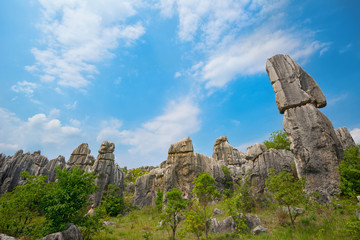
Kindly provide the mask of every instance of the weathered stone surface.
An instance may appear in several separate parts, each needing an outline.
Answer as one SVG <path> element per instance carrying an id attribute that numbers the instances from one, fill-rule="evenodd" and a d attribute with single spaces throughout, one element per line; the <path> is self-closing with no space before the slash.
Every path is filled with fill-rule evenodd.
<path id="1" fill-rule="evenodd" d="M 90 200 L 93 204 L 93 208 L 99 205 L 101 201 L 104 191 L 109 184 L 113 184 L 119 187 L 123 192 L 124 174 L 118 165 L 114 163 L 114 156 L 113 152 L 115 148 L 114 143 L 106 141 L 104 141 L 101 145 L 98 156 L 91 168 L 90 171 L 96 173 L 94 174 L 100 175 L 96 178 L 95 182 L 98 187 L 97 191 L 91 195 Z"/>
<path id="2" fill-rule="evenodd" d="M 310 103 L 314 104 L 317 108 L 326 107 L 326 100 L 320 88 L 310 75 L 303 70 L 296 62 L 287 55 L 278 54 L 268 59 L 266 65 L 266 70 L 268 74 L 275 93 L 276 101 L 280 113 L 283 114 L 285 110 Z"/>
<path id="3" fill-rule="evenodd" d="M 39 240 L 81 240 L 83 239 L 81 235 L 80 230 L 73 224 L 71 224 L 67 229 L 61 232 L 56 233 L 48 235 L 41 239 Z"/>
<path id="4" fill-rule="evenodd" d="M 66 163 L 65 160 L 64 156 L 59 155 L 56 159 L 50 160 L 40 171 L 40 175 L 44 176 L 48 176 L 47 182 L 54 182 L 56 178 L 56 168 L 64 169 Z"/>
<path id="5" fill-rule="evenodd" d="M 169 152 L 166 162 L 161 164 L 161 168 L 157 168 L 150 171 L 149 173 L 142 176 L 137 179 L 135 185 L 135 191 L 133 199 L 133 204 L 140 207 L 147 205 L 154 205 L 156 197 L 158 191 L 162 191 L 164 194 L 164 202 L 166 197 L 166 192 L 171 190 L 173 188 L 177 188 L 181 190 L 185 199 L 191 199 L 192 197 L 191 192 L 193 187 L 192 182 L 200 173 L 207 172 L 215 178 L 216 184 L 220 189 L 223 187 L 224 175 L 219 162 L 202 154 L 196 153 L 193 152 L 192 140 L 189 138 L 185 138 L 171 145 L 168 152 Z"/>
<path id="6" fill-rule="evenodd" d="M 261 233 L 262 232 L 266 232 L 269 230 L 267 228 L 260 226 L 258 226 L 252 230 L 253 235 L 257 235 Z"/>
<path id="7" fill-rule="evenodd" d="M 250 160 L 254 160 L 261 154 L 267 150 L 266 146 L 263 144 L 256 143 L 254 146 L 249 146 L 247 149 L 246 155 L 246 159 Z"/>
<path id="8" fill-rule="evenodd" d="M 20 240 L 14 237 L 9 236 L 4 234 L 0 234 L 0 240 Z"/>
<path id="9" fill-rule="evenodd" d="M 217 208 L 216 207 L 213 211 L 213 216 L 220 215 L 225 213 L 226 212 Z"/>
<path id="10" fill-rule="evenodd" d="M 226 136 L 222 136 L 215 140 L 216 141 L 214 145 L 213 152 L 213 158 L 218 161 L 223 161 L 227 165 L 241 165 L 242 163 L 245 159 L 245 154 L 240 151 L 229 144 L 228 140 Z"/>
<path id="11" fill-rule="evenodd" d="M 265 188 L 265 181 L 268 176 L 268 170 L 271 168 L 275 169 L 275 172 L 279 172 L 283 169 L 287 169 L 290 173 L 292 170 L 291 165 L 296 161 L 295 157 L 292 152 L 285 150 L 281 150 L 271 149 L 261 154 L 253 161 L 249 161 L 250 166 L 249 166 L 247 171 L 250 175 L 251 184 L 253 187 L 256 193 L 263 193 Z"/>
<path id="12" fill-rule="evenodd" d="M 338 166 L 343 154 L 341 144 L 329 119 L 323 114 L 312 104 L 306 105 L 286 110 L 284 117 L 283 126 L 289 137 L 290 147 L 296 158 L 296 164 L 298 175 L 306 178 L 306 185 L 305 189 L 309 193 L 317 192 L 321 194 L 320 201 L 324 203 L 328 202 L 331 196 L 339 193 L 339 177 Z"/>
<path id="13" fill-rule="evenodd" d="M 210 218 L 211 225 L 210 230 L 215 233 L 230 233 L 234 232 L 236 225 L 233 220 L 232 217 L 228 217 L 222 221 L 218 221 L 217 219 L 212 217 L 213 218 Z"/>
<path id="14" fill-rule="evenodd" d="M 4 193 L 12 191 L 16 186 L 25 184 L 24 179 L 20 175 L 22 172 L 27 171 L 32 175 L 36 175 L 37 176 L 41 175 L 41 169 L 45 167 L 49 163 L 48 159 L 40 154 L 40 151 L 37 151 L 32 154 L 28 153 L 23 154 L 23 150 L 19 150 L 11 157 L 7 157 L 2 163 L 0 169 L 0 194 L 4 194 Z"/>
<path id="15" fill-rule="evenodd" d="M 184 153 L 193 152 L 193 148 L 192 141 L 190 137 L 189 137 L 182 139 L 175 143 L 171 144 L 171 145 L 168 151 L 168 154 Z"/>
<path id="16" fill-rule="evenodd" d="M 350 133 L 346 127 L 341 127 L 337 129 L 336 128 L 335 132 L 341 144 L 343 150 L 344 150 L 352 146 L 356 146 L 355 142 Z"/>
<path id="17" fill-rule="evenodd" d="M 131 182 L 127 184 L 126 188 L 126 192 L 129 193 L 133 193 L 135 190 L 135 184 L 132 182 Z"/>
<path id="18" fill-rule="evenodd" d="M 73 151 L 67 163 L 66 164 L 66 169 L 70 170 L 75 166 L 85 170 L 86 171 L 90 171 L 92 165 L 94 161 L 94 158 L 91 154 L 90 156 L 91 151 L 87 143 L 82 143 L 75 149 Z"/>
<path id="19" fill-rule="evenodd" d="M 261 221 L 258 217 L 259 216 L 254 216 L 247 214 L 245 216 L 246 221 L 245 222 L 246 226 L 247 224 L 248 229 L 252 229 L 257 226 L 263 223 Z"/>

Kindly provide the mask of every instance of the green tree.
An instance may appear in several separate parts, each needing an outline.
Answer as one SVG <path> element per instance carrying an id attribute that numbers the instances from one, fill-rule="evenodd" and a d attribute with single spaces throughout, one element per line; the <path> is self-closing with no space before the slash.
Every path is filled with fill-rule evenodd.
<path id="1" fill-rule="evenodd" d="M 115 185 L 111 184 L 109 184 L 105 193 L 101 204 L 105 209 L 107 214 L 113 217 L 115 217 L 124 212 L 125 208 L 125 205 L 121 190 L 120 188 Z"/>
<path id="2" fill-rule="evenodd" d="M 36 231 L 37 229 L 37 224 L 33 223 L 34 218 L 40 215 L 39 210 L 41 202 L 47 190 L 46 177 L 41 176 L 37 177 L 31 175 L 27 172 L 23 172 L 21 176 L 26 179 L 26 184 L 21 186 L 17 186 L 13 191 L 5 194 L 0 199 L 0 232 L 11 236 L 20 237 L 23 235 L 33 235 L 36 237 L 40 237 Z"/>
<path id="3" fill-rule="evenodd" d="M 341 162 L 339 166 L 339 171 L 341 176 L 340 179 L 340 188 L 343 194 L 349 196 L 354 197 L 360 194 L 360 145 L 354 147 L 350 147 L 344 151 L 344 158 Z"/>
<path id="4" fill-rule="evenodd" d="M 182 193 L 179 189 L 175 188 L 174 188 L 170 190 L 172 191 L 167 192 L 166 195 L 167 199 L 166 200 L 166 207 L 164 213 L 162 214 L 163 224 L 170 227 L 172 234 L 171 239 L 175 240 L 176 232 L 178 225 L 180 221 L 179 215 L 181 211 L 182 211 L 187 208 L 188 202 L 188 201 L 182 198 Z"/>
<path id="5" fill-rule="evenodd" d="M 217 190 L 215 185 L 215 179 L 205 172 L 203 172 L 196 178 L 193 180 L 194 187 L 192 191 L 193 194 L 198 200 L 203 209 L 204 225 L 205 232 L 206 238 L 207 240 L 208 234 L 208 228 L 207 224 L 208 220 L 206 210 L 206 208 L 209 202 L 220 196 L 220 194 Z"/>
<path id="6" fill-rule="evenodd" d="M 305 179 L 303 178 L 301 179 L 295 178 L 293 174 L 284 169 L 277 174 L 276 174 L 274 169 L 268 169 L 269 174 L 267 179 L 265 181 L 266 186 L 269 191 L 271 191 L 277 202 L 282 206 L 287 207 L 289 216 L 293 227 L 295 227 L 295 220 L 297 215 L 293 215 L 291 210 L 291 206 L 294 207 L 299 204 L 306 202 L 306 196 L 303 190 L 305 183 Z"/>
<path id="7" fill-rule="evenodd" d="M 86 208 L 89 204 L 88 200 L 88 196 L 96 191 L 97 187 L 94 180 L 97 176 L 93 173 L 87 173 L 83 170 L 78 168 L 74 168 L 70 171 L 65 169 L 56 168 L 58 182 L 50 184 L 53 185 L 44 198 L 44 213 L 47 220 L 47 233 L 56 232 L 64 230 L 69 223 L 79 224 L 82 221 L 87 210 Z"/>
<path id="8" fill-rule="evenodd" d="M 189 232 L 194 234 L 199 240 L 204 230 L 204 218 L 201 209 L 197 209 L 199 208 L 198 204 L 195 203 L 189 210 L 185 212 L 184 228 L 184 232 L 183 233 Z"/>
<path id="9" fill-rule="evenodd" d="M 230 198 L 226 198 L 225 201 L 227 213 L 231 216 L 236 226 L 235 228 L 237 233 L 244 233 L 247 229 L 246 221 L 245 216 L 243 213 L 244 211 L 244 206 L 242 194 L 238 191 Z"/>
<path id="10" fill-rule="evenodd" d="M 232 193 L 233 183 L 231 175 L 231 173 L 228 167 L 224 165 L 225 166 L 221 166 L 221 168 L 224 174 L 225 182 L 224 186 L 225 188 L 223 192 L 223 193 L 226 197 L 230 197 L 231 193 Z"/>
<path id="11" fill-rule="evenodd" d="M 157 194 L 157 196 L 155 202 L 156 207 L 159 212 L 162 212 L 163 202 L 163 193 L 162 191 L 158 191 Z"/>
<path id="12" fill-rule="evenodd" d="M 290 144 L 287 133 L 286 132 L 282 130 L 271 132 L 269 140 L 266 140 L 263 142 L 267 148 L 268 149 L 272 148 L 277 149 L 283 149 L 290 150 Z"/>

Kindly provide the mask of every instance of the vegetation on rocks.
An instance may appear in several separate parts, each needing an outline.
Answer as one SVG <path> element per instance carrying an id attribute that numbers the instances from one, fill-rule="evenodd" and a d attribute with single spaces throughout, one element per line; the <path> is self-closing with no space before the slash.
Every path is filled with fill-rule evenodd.
<path id="1" fill-rule="evenodd" d="M 266 140 L 263 142 L 264 144 L 267 148 L 268 149 L 274 148 L 275 149 L 281 149 L 290 150 L 290 144 L 287 133 L 283 130 L 279 130 L 271 133 L 270 136 L 269 140 Z"/>
<path id="2" fill-rule="evenodd" d="M 354 196 L 360 195 L 360 145 L 356 145 L 358 146 L 347 148 L 344 153 L 344 160 L 340 163 L 339 167 L 339 171 L 341 175 L 340 188 L 343 194 L 352 197 L 356 197 Z"/>

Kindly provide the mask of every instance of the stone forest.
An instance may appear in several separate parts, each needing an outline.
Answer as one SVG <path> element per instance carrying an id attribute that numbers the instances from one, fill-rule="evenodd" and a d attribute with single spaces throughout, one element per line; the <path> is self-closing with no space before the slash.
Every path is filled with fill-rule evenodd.
<path id="1" fill-rule="evenodd" d="M 83 143 L 76 147 L 67 161 L 63 155 L 49 161 L 39 150 L 30 154 L 19 150 L 13 155 L 0 160 L 0 239 L 192 239 L 340 239 L 360 239 L 360 233 L 360 182 L 360 151 L 346 127 L 335 129 L 330 120 L 318 109 L 327 106 L 326 99 L 316 81 L 289 56 L 280 54 L 267 59 L 266 69 L 275 94 L 277 108 L 283 116 L 283 130 L 273 134 L 281 134 L 288 143 L 287 147 L 270 147 L 261 142 L 248 147 L 245 154 L 230 144 L 226 135 L 214 140 L 212 157 L 194 151 L 192 139 L 186 136 L 169 147 L 167 159 L 156 167 L 147 166 L 136 169 L 128 169 L 115 163 L 114 143 L 105 141 L 101 144 L 96 158 L 92 155 L 87 143 Z M 77 188 L 84 200 L 78 200 L 78 210 L 68 214 L 77 205 L 65 205 L 77 198 L 68 188 Z M 81 180 L 80 176 L 88 176 L 94 186 L 82 193 L 87 188 Z M 68 190 L 70 195 L 62 203 L 56 199 L 65 197 Z M 351 166 L 351 175 L 344 171 Z M 57 210 L 66 206 L 62 214 Z M 77 180 L 74 172 L 78 172 Z"/>

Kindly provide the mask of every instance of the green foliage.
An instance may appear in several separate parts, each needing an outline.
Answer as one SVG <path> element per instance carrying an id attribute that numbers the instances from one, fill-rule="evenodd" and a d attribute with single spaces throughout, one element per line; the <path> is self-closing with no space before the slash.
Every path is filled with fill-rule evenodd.
<path id="1" fill-rule="evenodd" d="M 160 191 L 158 193 L 157 191 L 157 196 L 155 202 L 156 207 L 159 212 L 163 211 L 162 210 L 163 204 L 163 193 L 164 192 Z"/>
<path id="2" fill-rule="evenodd" d="M 182 198 L 182 193 L 179 189 L 175 188 L 174 188 L 170 190 L 172 191 L 167 192 L 166 195 L 167 199 L 166 200 L 167 204 L 166 205 L 165 212 L 162 214 L 163 224 L 170 227 L 172 234 L 171 239 L 175 240 L 176 233 L 177 227 L 180 221 L 179 215 L 181 211 L 182 211 L 187 208 L 188 202 L 188 201 Z"/>
<path id="3" fill-rule="evenodd" d="M 105 209 L 107 214 L 111 216 L 118 216 L 118 215 L 123 213 L 125 209 L 125 205 L 123 197 L 121 193 L 121 189 L 115 185 L 111 184 L 109 184 L 105 193 L 101 204 Z"/>
<path id="4" fill-rule="evenodd" d="M 291 206 L 294 207 L 299 204 L 305 203 L 306 199 L 305 193 L 303 190 L 305 183 L 305 179 L 301 179 L 295 178 L 293 174 L 289 173 L 288 171 L 284 169 L 277 174 L 276 174 L 274 169 L 268 169 L 269 174 L 268 177 L 265 181 L 268 190 L 271 191 L 277 202 L 282 206 L 287 207 L 291 222 L 294 228 L 294 222 L 297 215 L 293 216 L 291 212 Z"/>
<path id="5" fill-rule="evenodd" d="M 290 150 L 290 144 L 287 133 L 286 132 L 282 130 L 271 132 L 269 140 L 266 140 L 263 142 L 267 148 L 268 149 L 272 148 L 277 149 L 283 149 Z"/>
<path id="6" fill-rule="evenodd" d="M 202 235 L 204 230 L 204 217 L 201 210 L 197 204 L 193 204 L 193 205 L 189 210 L 185 212 L 184 229 L 183 234 L 183 236 L 185 232 L 189 232 L 194 234 L 199 240 Z"/>
<path id="7" fill-rule="evenodd" d="M 235 228 L 237 233 L 243 233 L 247 231 L 246 219 L 244 214 L 242 214 L 244 208 L 244 204 L 242 200 L 242 194 L 240 193 L 236 193 L 230 198 L 225 199 L 225 201 L 227 212 L 232 218 L 236 226 Z"/>
<path id="8" fill-rule="evenodd" d="M 232 178 L 230 174 L 230 171 L 227 166 L 223 165 L 225 166 L 221 166 L 221 168 L 224 174 L 225 178 L 225 182 L 224 186 L 225 188 L 223 192 L 224 195 L 228 197 L 231 195 L 233 184 Z"/>
<path id="9" fill-rule="evenodd" d="M 194 186 L 192 192 L 195 197 L 199 202 L 203 209 L 204 218 L 203 222 L 206 236 L 206 240 L 208 236 L 208 228 L 207 224 L 208 220 L 206 210 L 206 206 L 207 206 L 209 202 L 214 200 L 218 197 L 220 197 L 220 193 L 217 190 L 215 185 L 215 179 L 205 172 L 203 172 L 196 178 L 195 178 L 193 182 Z"/>
<path id="10" fill-rule="evenodd" d="M 84 240 L 91 240 L 95 236 L 102 230 L 105 230 L 106 228 L 103 224 L 102 218 L 103 219 L 106 215 L 106 209 L 102 206 L 95 208 L 94 214 L 89 214 L 85 215 L 83 219 L 79 222 L 81 234 Z"/>
<path id="11" fill-rule="evenodd" d="M 355 147 L 350 147 L 344 151 L 344 158 L 341 162 L 339 166 L 339 171 L 341 175 L 340 182 L 340 188 L 343 194 L 349 196 L 354 197 L 358 195 L 360 195 L 360 145 L 359 145 Z"/>
<path id="12" fill-rule="evenodd" d="M 254 195 L 255 195 L 251 187 L 250 172 L 246 174 L 245 178 L 238 186 L 238 187 L 235 192 L 239 193 L 242 196 L 240 196 L 242 204 L 243 204 L 242 209 L 244 213 L 252 212 L 255 208 L 255 199 Z"/>
<path id="13" fill-rule="evenodd" d="M 144 171 L 140 168 L 135 168 L 137 169 L 131 169 L 127 171 L 130 172 L 130 178 L 129 180 L 134 183 L 135 183 L 137 178 L 141 176 L 149 173 L 148 171 Z"/>
<path id="14" fill-rule="evenodd" d="M 57 176 L 58 182 L 51 184 L 52 186 L 44 197 L 44 206 L 43 208 L 45 216 L 47 220 L 46 232 L 49 233 L 56 232 L 64 230 L 69 223 L 77 224 L 81 222 L 89 204 L 88 197 L 90 194 L 94 193 L 97 188 L 94 181 L 97 176 L 93 173 L 87 173 L 83 170 L 78 168 L 73 168 L 72 171 L 57 168 Z"/>
<path id="15" fill-rule="evenodd" d="M 46 183 L 46 177 L 39 177 L 31 176 L 28 172 L 24 172 L 20 175 L 26 179 L 26 185 L 15 187 L 14 191 L 4 194 L 0 199 L 0 232 L 12 236 L 19 237 L 25 235 L 33 235 L 39 238 L 37 223 L 32 222 L 34 218 L 40 215 L 39 210 L 40 202 L 47 190 Z"/>

